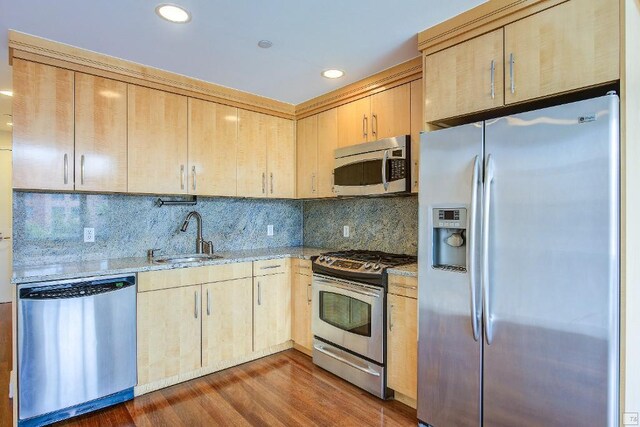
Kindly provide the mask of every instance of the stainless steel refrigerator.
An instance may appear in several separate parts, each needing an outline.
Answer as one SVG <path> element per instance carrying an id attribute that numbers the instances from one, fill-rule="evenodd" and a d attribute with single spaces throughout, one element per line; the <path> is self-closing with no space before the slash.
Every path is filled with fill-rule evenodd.
<path id="1" fill-rule="evenodd" d="M 420 151 L 419 240 L 419 353 L 418 418 L 422 424 L 438 427 L 465 426 L 618 426 L 619 342 L 619 97 L 611 93 L 602 97 L 423 134 Z"/>

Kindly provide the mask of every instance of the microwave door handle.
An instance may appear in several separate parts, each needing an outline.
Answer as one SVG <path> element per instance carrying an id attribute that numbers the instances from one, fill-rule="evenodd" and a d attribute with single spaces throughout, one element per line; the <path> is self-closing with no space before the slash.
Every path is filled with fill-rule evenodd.
<path id="1" fill-rule="evenodd" d="M 386 178 L 387 171 L 387 167 L 388 155 L 389 154 L 388 150 L 384 150 L 384 152 L 382 162 L 382 181 L 384 189 L 386 192 L 388 190 L 388 186 L 389 184 Z"/>

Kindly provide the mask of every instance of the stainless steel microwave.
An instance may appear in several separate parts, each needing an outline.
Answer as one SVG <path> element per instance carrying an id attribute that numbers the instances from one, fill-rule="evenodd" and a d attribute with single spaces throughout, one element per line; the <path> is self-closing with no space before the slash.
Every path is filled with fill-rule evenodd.
<path id="1" fill-rule="evenodd" d="M 406 135 L 335 149 L 334 178 L 334 185 L 335 193 L 339 196 L 374 195 L 410 192 L 410 137 Z"/>

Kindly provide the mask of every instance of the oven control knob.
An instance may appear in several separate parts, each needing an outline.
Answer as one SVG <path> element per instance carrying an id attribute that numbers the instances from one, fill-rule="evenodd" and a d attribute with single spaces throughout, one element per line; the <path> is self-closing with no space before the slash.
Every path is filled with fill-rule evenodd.
<path id="1" fill-rule="evenodd" d="M 375 264 L 373 267 L 374 270 L 379 270 L 380 268 L 380 264 Z"/>
<path id="2" fill-rule="evenodd" d="M 320 263 L 321 262 L 325 260 L 325 257 L 324 256 L 320 256 L 319 259 Z"/>
<path id="3" fill-rule="evenodd" d="M 325 259 L 327 263 L 328 261 L 328 263 L 331 262 L 331 258 L 330 257 L 326 257 Z"/>
<path id="4" fill-rule="evenodd" d="M 368 262 L 364 264 L 364 268 L 366 269 L 370 269 L 372 265 L 370 264 L 372 263 L 368 263 Z"/>

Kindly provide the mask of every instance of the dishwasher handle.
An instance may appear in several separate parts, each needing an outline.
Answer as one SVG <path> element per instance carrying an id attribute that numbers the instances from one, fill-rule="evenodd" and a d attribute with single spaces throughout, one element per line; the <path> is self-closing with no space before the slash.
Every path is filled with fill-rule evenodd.
<path id="1" fill-rule="evenodd" d="M 97 280 L 72 282 L 68 283 L 55 283 L 50 284 L 40 283 L 37 286 L 24 288 L 20 289 L 19 298 L 23 300 L 46 300 L 75 298 L 90 297 L 101 294 L 118 291 L 135 285 L 135 278 L 132 276 L 128 277 L 116 278 Z"/>

